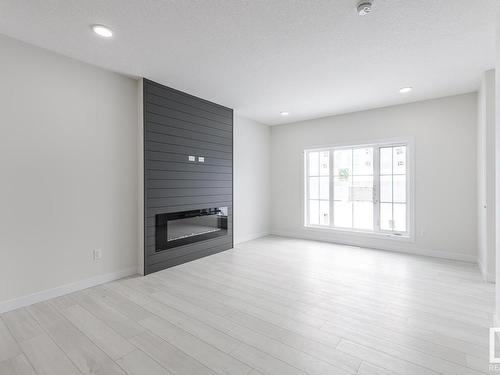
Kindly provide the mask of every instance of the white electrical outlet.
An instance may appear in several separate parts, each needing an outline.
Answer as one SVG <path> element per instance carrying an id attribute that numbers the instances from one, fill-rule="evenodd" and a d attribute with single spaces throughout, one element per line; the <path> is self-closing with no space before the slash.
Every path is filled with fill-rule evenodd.
<path id="1" fill-rule="evenodd" d="M 188 158 L 189 161 L 196 161 L 196 157 L 191 155 L 189 155 Z"/>
<path id="2" fill-rule="evenodd" d="M 198 156 L 198 162 L 204 163 L 205 162 L 205 158 L 200 156 L 199 158 Z"/>
<path id="3" fill-rule="evenodd" d="M 100 249 L 94 249 L 93 252 L 93 260 L 96 261 L 101 260 L 102 258 L 102 250 Z"/>

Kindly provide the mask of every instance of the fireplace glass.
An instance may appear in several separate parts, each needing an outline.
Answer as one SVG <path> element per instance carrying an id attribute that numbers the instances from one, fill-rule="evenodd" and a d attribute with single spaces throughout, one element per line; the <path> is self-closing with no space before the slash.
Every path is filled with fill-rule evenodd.
<path id="1" fill-rule="evenodd" d="M 218 207 L 216 208 L 210 208 L 170 213 L 156 215 L 156 226 L 155 230 L 156 244 L 156 252 L 205 240 L 227 235 L 228 215 L 228 207 Z"/>

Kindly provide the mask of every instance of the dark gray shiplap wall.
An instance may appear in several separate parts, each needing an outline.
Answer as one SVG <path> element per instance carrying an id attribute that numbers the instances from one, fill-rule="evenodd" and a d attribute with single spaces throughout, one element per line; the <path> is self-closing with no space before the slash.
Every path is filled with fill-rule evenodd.
<path id="1" fill-rule="evenodd" d="M 233 248 L 233 110 L 144 79 L 143 91 L 144 99 L 144 163 L 145 241 L 144 273 L 148 274 L 166 268 L 225 250 Z M 229 207 L 228 228 L 228 235 L 155 253 L 155 214 L 225 206 Z M 188 155 L 201 156 L 205 158 L 205 163 L 188 161 Z"/>

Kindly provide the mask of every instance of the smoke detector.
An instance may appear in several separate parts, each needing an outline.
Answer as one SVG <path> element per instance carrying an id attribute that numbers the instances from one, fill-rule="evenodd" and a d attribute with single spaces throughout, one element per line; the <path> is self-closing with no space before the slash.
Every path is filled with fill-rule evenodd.
<path id="1" fill-rule="evenodd" d="M 373 1 L 371 0 L 362 0 L 358 3 L 357 7 L 357 11 L 359 16 L 365 16 L 372 12 Z"/>

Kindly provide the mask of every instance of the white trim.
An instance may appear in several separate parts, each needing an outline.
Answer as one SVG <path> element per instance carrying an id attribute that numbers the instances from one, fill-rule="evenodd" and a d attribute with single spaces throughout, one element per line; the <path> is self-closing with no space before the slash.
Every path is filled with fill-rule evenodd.
<path id="1" fill-rule="evenodd" d="M 414 243 L 415 239 L 406 235 L 400 235 L 389 232 L 381 231 L 379 232 L 362 230 L 346 228 L 341 228 L 320 226 L 308 225 L 304 225 L 305 230 L 315 231 L 327 233 L 333 233 L 337 235 L 350 235 L 354 237 L 372 238 L 381 239 L 386 239 L 404 242 Z"/>
<path id="2" fill-rule="evenodd" d="M 53 288 L 37 292 L 16 298 L 0 302 L 0 313 L 3 313 L 40 302 L 85 289 L 98 285 L 116 280 L 129 276 L 137 274 L 137 266 L 134 266 L 118 271 L 106 274 L 94 276 L 90 278 L 78 281 Z"/>
<path id="3" fill-rule="evenodd" d="M 382 245 L 376 245 L 372 242 L 366 243 L 362 242 L 362 238 L 356 237 L 352 233 L 344 238 L 337 238 L 321 237 L 320 239 L 316 233 L 307 233 L 309 228 L 302 228 L 302 231 L 295 231 L 279 230 L 273 229 L 270 234 L 274 235 L 284 237 L 310 240 L 337 244 L 342 245 L 347 245 L 401 253 L 438 258 L 456 261 L 460 261 L 477 264 L 477 257 L 473 255 L 439 250 L 425 249 L 415 247 L 409 248 L 405 248 L 395 242 Z"/>
<path id="4" fill-rule="evenodd" d="M 492 274 L 488 272 L 487 268 L 481 261 L 479 257 L 478 256 L 477 261 L 482 277 L 485 282 L 494 283 L 496 282 L 495 278 L 495 274 Z"/>
<path id="5" fill-rule="evenodd" d="M 414 136 L 407 136 L 409 137 L 404 137 L 388 138 L 371 140 L 359 141 L 347 142 L 335 143 L 327 145 L 322 145 L 315 147 L 309 147 L 304 149 L 303 152 L 329 150 L 333 148 L 339 149 L 344 148 L 352 148 L 354 147 L 359 148 L 375 146 L 382 146 L 386 145 L 389 146 L 393 144 L 403 143 L 414 142 Z"/>

